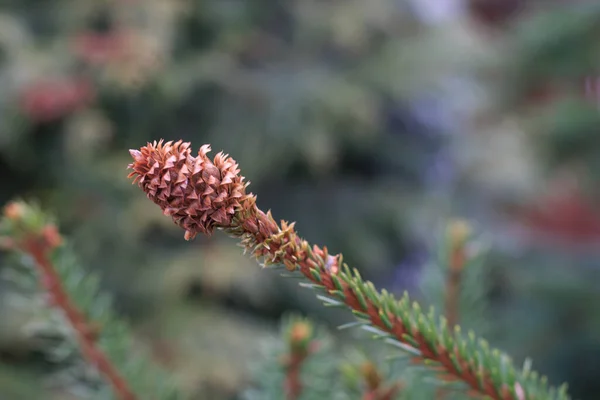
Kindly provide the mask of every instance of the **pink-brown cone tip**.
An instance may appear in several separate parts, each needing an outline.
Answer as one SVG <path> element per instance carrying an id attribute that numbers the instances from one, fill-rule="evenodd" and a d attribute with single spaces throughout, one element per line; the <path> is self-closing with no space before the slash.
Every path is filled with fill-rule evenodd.
<path id="1" fill-rule="evenodd" d="M 238 165 L 232 158 L 220 152 L 211 161 L 206 154 L 212 149 L 206 144 L 200 148 L 196 157 L 191 155 L 190 143 L 174 141 L 149 143 L 139 150 L 129 150 L 134 162 L 127 167 L 133 171 L 128 175 L 147 195 L 151 200 L 161 207 L 165 215 L 170 215 L 176 224 L 186 230 L 185 239 L 190 240 L 200 233 L 210 235 L 216 227 L 225 227 L 230 226 L 237 208 L 242 200 L 246 198 L 244 179 L 239 173 Z"/>

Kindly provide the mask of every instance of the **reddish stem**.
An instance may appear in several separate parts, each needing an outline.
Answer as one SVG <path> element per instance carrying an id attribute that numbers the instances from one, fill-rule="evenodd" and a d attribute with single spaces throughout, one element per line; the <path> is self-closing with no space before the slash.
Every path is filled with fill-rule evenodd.
<path id="1" fill-rule="evenodd" d="M 127 382 L 123 379 L 104 353 L 95 344 L 97 329 L 87 322 L 82 312 L 76 308 L 63 288 L 62 283 L 49 257 L 52 247 L 44 240 L 37 238 L 30 238 L 23 244 L 23 249 L 33 257 L 40 271 L 42 283 L 51 296 L 53 304 L 64 312 L 69 322 L 75 331 L 82 353 L 107 379 L 120 400 L 136 400 L 137 398 L 128 386 Z"/>
<path id="2" fill-rule="evenodd" d="M 311 342 L 306 349 L 299 348 L 292 350 L 285 360 L 286 376 L 284 385 L 287 397 L 287 400 L 296 400 L 300 398 L 303 390 L 303 385 L 301 379 L 301 368 L 308 356 L 316 351 L 318 346 L 318 342 Z"/>
<path id="3" fill-rule="evenodd" d="M 287 396 L 287 400 L 296 400 L 300 397 L 303 388 L 300 376 L 301 367 L 306 357 L 296 355 L 292 355 L 288 360 L 287 367 L 287 371 L 285 381 L 285 389 Z"/>
<path id="4" fill-rule="evenodd" d="M 459 323 L 459 311 L 460 289 L 463 268 L 466 262 L 466 256 L 464 246 L 455 246 L 451 253 L 448 274 L 446 282 L 445 299 L 445 315 L 448 322 L 448 326 L 453 327 Z"/>
<path id="5" fill-rule="evenodd" d="M 374 364 L 370 362 L 366 362 L 361 369 L 367 388 L 366 392 L 362 395 L 362 400 L 393 400 L 402 389 L 402 384 L 398 382 L 390 386 L 383 386 L 383 379 Z"/>
<path id="6" fill-rule="evenodd" d="M 459 323 L 460 299 L 460 287 L 462 279 L 462 275 L 463 269 L 467 261 L 466 253 L 464 243 L 460 242 L 453 244 L 448 267 L 448 275 L 446 280 L 445 301 L 445 314 L 449 326 L 453 327 Z M 445 399 L 449 392 L 446 388 L 441 387 L 436 390 L 436 399 L 441 400 Z"/>

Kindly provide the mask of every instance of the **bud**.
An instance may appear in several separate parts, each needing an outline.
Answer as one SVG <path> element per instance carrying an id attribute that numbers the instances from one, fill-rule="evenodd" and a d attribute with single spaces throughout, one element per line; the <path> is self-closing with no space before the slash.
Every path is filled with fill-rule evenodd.
<path id="1" fill-rule="evenodd" d="M 311 338 L 312 334 L 312 327 L 310 323 L 306 322 L 297 322 L 292 326 L 290 334 L 290 340 L 292 344 L 297 344 L 305 342 Z"/>
<path id="2" fill-rule="evenodd" d="M 449 224 L 447 232 L 448 232 L 448 238 L 450 242 L 452 249 L 456 249 L 464 246 L 466 242 L 471 234 L 471 227 L 467 221 L 463 220 L 454 220 Z"/>
<path id="3" fill-rule="evenodd" d="M 11 220 L 17 220 L 21 219 L 24 215 L 25 211 L 25 209 L 22 203 L 16 202 L 12 202 L 8 204 L 7 204 L 4 209 L 4 213 L 5 217 Z"/>

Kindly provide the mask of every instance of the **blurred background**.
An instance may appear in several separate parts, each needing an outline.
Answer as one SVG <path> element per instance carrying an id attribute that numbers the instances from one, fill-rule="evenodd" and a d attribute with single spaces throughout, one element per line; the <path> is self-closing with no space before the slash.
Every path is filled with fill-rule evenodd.
<path id="1" fill-rule="evenodd" d="M 295 220 L 301 236 L 339 253 L 366 278 L 396 293 L 414 288 L 432 251 L 432 238 L 449 217 L 469 219 L 492 245 L 484 287 L 491 303 L 489 340 L 521 361 L 530 355 L 536 368 L 556 383 L 568 381 L 574 398 L 600 399 L 600 35 L 600 4 L 594 1 L 464 0 L 0 0 L 0 202 L 21 198 L 37 200 L 60 221 L 61 231 L 70 238 L 84 268 L 101 273 L 103 289 L 115 297 L 117 312 L 133 326 L 140 342 L 148 345 L 157 361 L 172 371 L 180 387 L 194 399 L 234 399 L 251 381 L 248 365 L 256 356 L 256 343 L 278 332 L 279 319 L 294 310 L 332 327 L 348 318 L 323 308 L 311 292 L 260 268 L 224 235 L 184 242 L 182 231 L 127 180 L 128 150 L 158 139 L 191 141 L 195 149 L 206 142 L 236 158 L 263 210 L 271 208 L 276 219 Z M 54 368 L 21 329 L 28 317 L 9 301 L 1 301 L 9 287 L 0 285 L 0 399 L 66 399 L 65 394 L 35 390 Z"/>

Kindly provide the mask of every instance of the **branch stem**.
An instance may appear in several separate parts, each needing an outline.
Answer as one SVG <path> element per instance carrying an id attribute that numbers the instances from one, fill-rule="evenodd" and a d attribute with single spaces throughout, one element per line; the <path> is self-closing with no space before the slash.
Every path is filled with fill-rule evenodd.
<path id="1" fill-rule="evenodd" d="M 38 237 L 27 238 L 21 249 L 31 255 L 37 266 L 41 276 L 41 282 L 50 295 L 53 305 L 62 310 L 76 334 L 80 348 L 85 358 L 94 365 L 107 380 L 120 400 L 137 400 L 137 398 L 108 358 L 95 343 L 97 332 L 93 325 L 88 323 L 84 315 L 73 303 L 64 289 L 60 279 L 49 257 L 52 247 Z"/>

